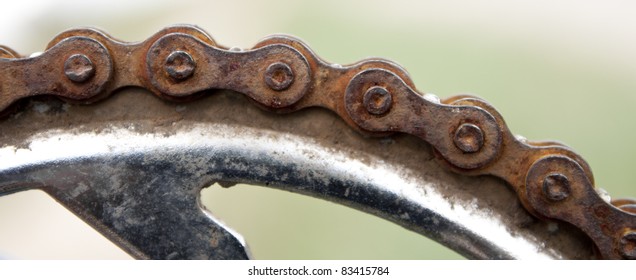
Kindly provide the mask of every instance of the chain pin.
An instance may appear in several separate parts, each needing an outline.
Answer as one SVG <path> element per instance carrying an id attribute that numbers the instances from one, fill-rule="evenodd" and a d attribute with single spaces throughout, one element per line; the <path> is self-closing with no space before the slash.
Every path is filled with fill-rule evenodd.
<path id="1" fill-rule="evenodd" d="M 550 200 L 555 202 L 560 201 L 566 198 L 570 195 L 570 184 L 569 180 L 565 175 L 558 173 L 553 173 L 546 176 L 543 182 L 543 194 Z"/>
<path id="2" fill-rule="evenodd" d="M 91 60 L 86 56 L 82 54 L 74 54 L 67 59 L 64 64 L 64 72 L 68 79 L 76 83 L 83 83 L 87 81 L 94 76 L 95 72 L 95 68 Z"/>
<path id="3" fill-rule="evenodd" d="M 196 63 L 190 54 L 184 51 L 174 51 L 166 58 L 165 65 L 165 70 L 170 77 L 178 81 L 182 81 L 188 79 L 193 74 L 196 67 Z"/>
<path id="4" fill-rule="evenodd" d="M 368 113 L 375 115 L 381 115 L 389 111 L 392 106 L 392 97 L 390 93 L 383 87 L 377 86 L 373 86 L 366 91 L 363 98 L 363 103 Z"/>
<path id="5" fill-rule="evenodd" d="M 624 258 L 632 260 L 636 259 L 636 231 L 630 230 L 627 233 L 623 234 L 623 235 L 620 240 L 620 245 L 619 249 L 621 254 Z"/>
<path id="6" fill-rule="evenodd" d="M 273 90 L 278 91 L 282 91 L 290 87 L 294 80 L 294 75 L 292 70 L 288 64 L 281 62 L 277 62 L 269 65 L 265 72 L 265 83 Z"/>
<path id="7" fill-rule="evenodd" d="M 479 151 L 483 147 L 484 143 L 484 136 L 482 130 L 477 126 L 473 124 L 468 123 L 464 123 L 458 127 L 455 133 L 454 138 L 454 142 L 455 146 L 465 153 L 474 153 Z"/>

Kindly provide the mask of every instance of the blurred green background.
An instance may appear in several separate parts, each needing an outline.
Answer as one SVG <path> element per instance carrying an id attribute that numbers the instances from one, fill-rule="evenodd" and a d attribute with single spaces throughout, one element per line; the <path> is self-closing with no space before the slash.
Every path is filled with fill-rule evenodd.
<path id="1" fill-rule="evenodd" d="M 0 42 L 24 54 L 41 51 L 50 39 L 67 28 L 79 26 L 96 26 L 123 40 L 140 41 L 167 25 L 178 23 L 196 24 L 209 32 L 221 45 L 249 48 L 261 38 L 273 33 L 286 33 L 302 38 L 323 58 L 331 62 L 347 64 L 369 57 L 382 57 L 396 61 L 409 71 L 419 90 L 445 97 L 460 93 L 476 94 L 491 102 L 502 113 L 513 132 L 534 140 L 556 139 L 564 142 L 580 153 L 592 166 L 598 186 L 606 189 L 613 197 L 635 196 L 636 172 L 632 171 L 636 157 L 633 104 L 636 98 L 636 3 L 628 1 L 505 1 L 501 0 L 479 1 L 280 1 L 39 1 L 13 1 L 3 4 L 0 28 Z M 204 191 L 204 202 L 212 211 L 245 236 L 256 259 L 437 259 L 460 258 L 457 254 L 388 222 L 330 203 L 270 189 L 248 186 L 239 186 L 228 190 L 214 187 Z M 123 258 L 127 256 L 38 191 L 0 197 L 0 255 L 13 258 Z"/>

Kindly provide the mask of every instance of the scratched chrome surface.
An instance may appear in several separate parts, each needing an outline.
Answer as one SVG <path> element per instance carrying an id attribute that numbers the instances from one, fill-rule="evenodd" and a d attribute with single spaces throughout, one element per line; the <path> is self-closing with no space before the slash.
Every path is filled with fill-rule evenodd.
<path id="1" fill-rule="evenodd" d="M 403 164 L 396 156 L 389 158 L 368 146 L 387 146 L 387 139 L 369 139 L 353 133 L 353 140 L 334 142 L 328 140 L 344 133 L 333 128 L 333 116 L 318 110 L 299 115 L 275 116 L 256 110 L 240 111 L 241 106 L 254 106 L 222 95 L 202 101 L 200 106 L 211 112 L 235 117 L 215 117 L 213 121 L 203 114 L 197 118 L 185 115 L 158 127 L 154 115 L 170 112 L 186 111 L 180 105 L 163 103 L 150 97 L 142 97 L 154 110 L 146 110 L 123 118 L 104 121 L 96 117 L 93 122 L 73 126 L 53 125 L 39 126 L 34 122 L 21 122 L 17 119 L 37 118 L 44 103 L 38 103 L 4 125 L 33 125 L 34 133 L 11 136 L 3 133 L 0 154 L 0 194 L 40 187 L 57 199 L 133 256 L 141 258 L 249 258 L 242 237 L 225 227 L 199 204 L 200 189 L 217 182 L 242 182 L 278 188 L 336 202 L 383 218 L 433 239 L 470 258 L 488 259 L 511 258 L 564 258 L 581 257 L 581 249 L 568 242 L 558 245 L 544 237 L 560 234 L 561 238 L 577 240 L 568 233 L 536 220 L 521 223 L 504 213 L 504 208 L 490 207 L 484 197 L 468 197 L 457 192 L 468 182 L 475 188 L 484 187 L 484 196 L 495 195 L 491 182 L 476 178 L 467 178 L 436 171 L 436 163 L 430 160 L 418 165 Z M 200 246 L 196 252 L 170 252 L 171 248 L 161 251 L 149 252 L 153 244 L 135 242 L 142 238 L 155 237 L 164 242 L 187 245 L 184 240 L 192 236 L 159 231 L 143 233 L 144 226 L 130 218 L 144 213 L 122 213 L 125 203 L 147 199 L 146 194 L 130 194 L 131 190 L 155 185 L 168 189 L 188 189 L 183 194 L 177 191 L 161 193 L 163 197 L 171 197 L 196 209 L 207 218 L 206 223 L 221 230 L 229 245 L 222 248 L 219 244 Z M 86 206 L 100 199 L 112 201 L 107 205 L 113 209 L 109 218 L 113 223 L 106 225 Z M 402 140 L 400 135 L 389 149 L 407 149 L 401 153 L 391 153 L 407 160 L 405 155 L 417 158 L 409 146 L 412 139 Z M 78 106 L 65 105 L 53 116 L 61 123 L 73 114 L 87 114 Z M 107 112 L 109 107 L 140 96 L 122 94 L 113 100 L 97 106 Z M 322 137 L 311 137 L 301 130 L 303 121 L 324 130 Z M 288 129 L 278 130 L 269 123 L 257 119 L 291 119 Z M 122 230 L 131 225 L 143 232 L 130 237 Z M 204 241 L 216 238 L 213 233 L 201 231 L 197 237 Z M 190 219 L 182 213 L 168 211 L 164 215 L 178 219 Z M 128 193 L 124 202 L 113 200 L 114 193 L 104 191 Z M 210 250 L 226 250 L 221 254 L 206 254 Z M 244 125 L 236 125 L 237 118 L 247 119 Z M 130 180 L 134 175 L 149 179 Z M 77 202 L 83 207 L 68 205 Z M 501 192 L 511 191 L 503 186 Z M 187 108 L 195 113 L 197 108 Z M 183 230 L 182 225 L 173 230 Z"/>

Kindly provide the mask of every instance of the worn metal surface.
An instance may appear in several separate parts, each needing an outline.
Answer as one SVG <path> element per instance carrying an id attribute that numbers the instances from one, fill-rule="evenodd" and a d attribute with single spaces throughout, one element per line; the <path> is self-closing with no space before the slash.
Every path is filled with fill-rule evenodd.
<path id="1" fill-rule="evenodd" d="M 289 112 L 308 107 L 324 107 L 336 113 L 353 128 L 370 135 L 383 136 L 398 132 L 414 135 L 432 145 L 439 160 L 456 172 L 471 175 L 494 175 L 509 183 L 526 209 L 537 217 L 560 220 L 573 224 L 593 239 L 602 257 L 614 259 L 631 258 L 628 234 L 636 227 L 636 215 L 613 205 L 602 199 L 595 189 L 591 170 L 583 159 L 564 145 L 552 142 L 529 142 L 514 136 L 496 110 L 483 100 L 465 96 L 452 97 L 441 102 L 420 95 L 404 70 L 392 62 L 380 60 L 366 60 L 351 66 L 331 65 L 319 59 L 305 44 L 294 38 L 282 36 L 266 38 L 250 50 L 228 49 L 218 45 L 206 34 L 196 27 L 178 26 L 165 29 L 143 42 L 131 44 L 120 42 L 99 31 L 90 29 L 70 30 L 57 36 L 42 55 L 32 58 L 12 58 L 14 52 L 5 49 L 0 64 L 0 112 L 22 98 L 41 95 L 54 95 L 71 101 L 86 103 L 106 97 L 116 89 L 127 86 L 141 86 L 168 100 L 185 101 L 200 98 L 205 90 L 230 89 L 248 96 L 263 108 L 279 112 Z M 546 204 L 535 182 L 567 177 L 567 174 L 584 174 L 572 180 L 563 179 L 573 191 L 561 200 L 550 199 Z M 538 163 L 565 158 L 557 168 L 538 168 Z"/>
<path id="2" fill-rule="evenodd" d="M 41 188 L 136 258 L 247 258 L 240 237 L 219 224 L 198 203 L 199 190 L 216 182 L 246 182 L 282 189 L 336 202 L 376 215 L 436 240 L 470 258 L 593 258 L 591 242 L 576 229 L 533 218 L 522 207 L 511 190 L 502 181 L 486 177 L 468 177 L 446 172 L 435 160 L 429 145 L 410 135 L 395 135 L 384 138 L 366 138 L 351 130 L 334 115 L 322 110 L 310 110 L 287 115 L 272 114 L 251 106 L 247 100 L 231 92 L 218 93 L 185 106 L 163 102 L 140 90 L 128 89 L 96 105 L 84 106 L 69 105 L 50 99 L 30 102 L 22 112 L 4 121 L 5 129 L 1 131 L 0 166 L 0 194 L 31 188 Z"/>

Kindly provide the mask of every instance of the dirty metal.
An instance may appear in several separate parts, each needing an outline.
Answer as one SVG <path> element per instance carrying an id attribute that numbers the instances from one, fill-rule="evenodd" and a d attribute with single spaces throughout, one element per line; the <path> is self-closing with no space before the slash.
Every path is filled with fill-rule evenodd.
<path id="1" fill-rule="evenodd" d="M 226 236 L 227 231 L 239 241 L 242 237 L 219 223 L 214 211 L 206 213 L 198 201 L 211 208 L 209 197 L 195 195 L 214 181 L 225 187 L 241 182 L 269 188 L 277 188 L 330 201 L 380 217 L 414 232 L 428 237 L 471 259 L 585 259 L 594 257 L 593 244 L 583 233 L 568 225 L 551 226 L 554 222 L 535 219 L 521 207 L 514 192 L 500 180 L 486 177 L 474 178 L 449 172 L 434 160 L 430 145 L 413 136 L 402 134 L 381 138 L 362 137 L 327 110 L 313 109 L 282 116 L 254 108 L 249 100 L 231 91 L 221 91 L 187 104 L 162 101 L 137 87 L 120 91 L 105 101 L 89 106 L 69 105 L 54 99 L 31 100 L 25 104 L 19 115 L 6 119 L 0 132 L 0 194 L 31 188 L 42 189 L 136 258 L 245 258 L 246 247 Z M 251 206 L 237 200 L 235 205 L 248 215 L 245 222 L 261 220 L 263 213 L 251 213 Z M 298 237 L 311 242 L 318 242 L 319 234 L 309 233 Z M 277 247 L 282 250 L 293 249 L 290 244 L 279 239 Z M 340 218 L 327 215 L 322 218 L 331 220 Z M 332 228 L 333 233 L 342 232 L 342 228 Z M 390 245 L 395 240 L 382 241 Z"/>
<path id="2" fill-rule="evenodd" d="M 390 61 L 366 60 L 350 66 L 331 65 L 321 60 L 302 41 L 286 36 L 269 37 L 257 44 L 253 49 L 237 52 L 218 45 L 206 33 L 193 26 L 170 27 L 139 43 L 122 43 L 100 31 L 89 29 L 69 30 L 57 36 L 42 55 L 31 58 L 15 58 L 15 52 L 3 47 L 0 51 L 0 74 L 2 85 L 0 112 L 22 98 L 40 95 L 54 95 L 69 101 L 85 103 L 105 98 L 116 89 L 127 86 L 143 87 L 168 100 L 190 100 L 200 97 L 203 90 L 228 89 L 244 94 L 266 109 L 279 112 L 290 112 L 309 107 L 324 107 L 336 113 L 355 129 L 368 134 L 382 136 L 395 132 L 407 133 L 418 137 L 432 145 L 442 163 L 458 173 L 470 175 L 494 175 L 510 184 L 527 210 L 539 218 L 565 221 L 582 230 L 593 240 L 603 258 L 613 259 L 632 258 L 632 235 L 623 236 L 625 231 L 636 228 L 636 215 L 613 206 L 597 195 L 590 167 L 580 156 L 562 144 L 551 142 L 532 142 L 514 137 L 499 114 L 488 102 L 469 96 L 451 97 L 439 103 L 421 95 L 403 69 Z M 76 55 L 83 58 L 64 67 L 67 58 Z"/>
<path id="3" fill-rule="evenodd" d="M 563 175 L 558 173 L 553 173 L 555 174 L 550 174 L 545 177 L 543 184 L 543 191 L 547 198 L 553 201 L 559 201 L 564 199 L 568 197 L 570 193 L 570 184 L 568 178 Z"/>
<path id="4" fill-rule="evenodd" d="M 461 150 L 467 153 L 474 153 L 480 150 L 483 145 L 484 138 L 483 134 L 481 130 L 478 126 L 471 124 L 467 123 L 461 125 L 457 130 L 455 134 L 454 142 L 457 147 Z"/>
<path id="5" fill-rule="evenodd" d="M 365 94 L 363 98 L 364 105 L 369 113 L 376 115 L 381 115 L 387 112 L 390 108 L 392 104 L 392 98 L 390 93 L 383 87 L 376 86 L 368 89 Z"/>
<path id="6" fill-rule="evenodd" d="M 287 89 L 292 84 L 294 79 L 294 75 L 292 69 L 286 64 L 281 62 L 277 62 L 270 65 L 266 69 L 264 78 L 267 85 L 272 89 L 276 91 L 281 91 Z"/>
<path id="7" fill-rule="evenodd" d="M 636 259 L 636 231 L 630 230 L 624 234 L 623 235 L 620 240 L 620 251 L 621 255 L 627 259 Z"/>
<path id="8" fill-rule="evenodd" d="M 625 211 L 636 214 L 636 200 L 630 199 L 615 199 L 611 201 L 611 204 Z"/>
<path id="9" fill-rule="evenodd" d="M 69 57 L 66 61 L 64 65 L 64 70 L 67 77 L 72 81 L 77 83 L 81 83 L 85 82 L 94 76 L 95 70 L 94 66 L 90 59 L 86 56 L 81 54 L 76 54 Z"/>
<path id="10" fill-rule="evenodd" d="M 192 57 L 186 52 L 180 51 L 175 51 L 170 54 L 167 58 L 165 64 L 165 69 L 169 76 L 176 80 L 183 80 L 189 78 L 193 73 L 196 67 L 196 64 Z"/>

